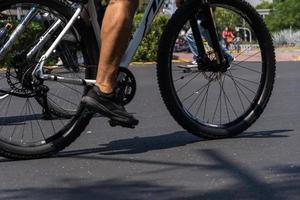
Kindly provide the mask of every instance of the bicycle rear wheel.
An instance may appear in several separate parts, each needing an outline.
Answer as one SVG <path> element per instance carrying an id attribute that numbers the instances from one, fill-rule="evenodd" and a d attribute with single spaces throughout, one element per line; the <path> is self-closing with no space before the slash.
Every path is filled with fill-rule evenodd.
<path id="1" fill-rule="evenodd" d="M 46 0 L 48 1 L 28 0 L 0 0 L 0 17 L 4 16 L 3 21 L 18 23 L 17 10 L 21 16 L 27 15 L 29 9 L 35 6 L 39 9 L 38 13 L 29 25 L 30 30 L 25 30 L 26 34 L 21 36 L 11 50 L 1 62 L 0 81 L 0 154 L 8 158 L 19 159 L 27 159 L 38 158 L 48 156 L 64 148 L 70 144 L 78 137 L 81 132 L 82 128 L 75 125 L 76 121 L 65 117 L 73 117 L 78 108 L 85 87 L 63 84 L 56 82 L 49 82 L 45 81 L 41 86 L 50 88 L 47 94 L 47 100 L 51 116 L 44 113 L 45 107 L 44 108 L 45 97 L 41 96 L 35 87 L 32 87 L 31 80 L 31 71 L 36 65 L 37 60 L 33 59 L 25 63 L 22 57 L 45 30 L 47 27 L 41 24 L 41 17 L 46 16 L 50 25 L 57 19 L 61 19 L 63 23 L 61 29 L 72 16 L 74 12 L 66 1 Z M 63 40 L 48 61 L 44 70 L 49 73 L 66 77 L 95 78 L 95 68 L 87 67 L 94 63 L 88 51 L 83 44 L 93 39 L 87 33 L 89 29 L 79 22 L 77 22 Z M 57 34 L 54 34 L 50 42 L 45 44 L 44 48 L 38 52 L 34 58 L 38 59 L 40 55 L 44 53 Z M 88 47 L 94 47 L 95 43 L 93 40 Z M 78 132 L 70 134 L 74 127 Z M 69 63 L 72 58 L 75 64 Z M 80 116 L 74 118 L 80 118 Z"/>
<path id="2" fill-rule="evenodd" d="M 252 125 L 259 117 L 268 103 L 273 88 L 275 73 L 275 55 L 271 37 L 263 21 L 259 15 L 249 3 L 239 0 L 209 0 L 210 6 L 214 12 L 213 17 L 216 24 L 218 35 L 220 35 L 225 26 L 230 26 L 235 30 L 239 30 L 242 35 L 242 41 L 238 49 L 226 49 L 226 46 L 222 47 L 224 56 L 230 64 L 225 70 L 217 67 L 215 63 L 216 58 L 213 50 L 210 45 L 209 38 L 205 29 L 205 18 L 203 18 L 199 1 L 195 1 L 191 0 L 186 2 L 182 7 L 178 9 L 168 23 L 160 41 L 158 57 L 157 71 L 158 81 L 162 97 L 169 111 L 176 121 L 185 129 L 193 134 L 207 138 L 213 139 L 231 137 L 240 133 Z M 190 29 L 189 20 L 195 16 L 198 18 L 199 28 L 205 46 L 205 50 L 210 60 L 210 66 L 204 66 L 199 63 L 196 64 L 188 62 L 193 61 L 193 54 L 186 52 L 176 52 L 176 42 L 183 38 L 188 41 L 192 50 L 197 44 Z"/>
<path id="3" fill-rule="evenodd" d="M 37 6 L 37 12 L 26 27 L 24 31 L 18 37 L 14 44 L 0 61 L 1 68 L 6 68 L 8 82 L 10 87 L 15 90 L 23 90 L 17 84 L 23 81 L 21 77 L 26 73 L 30 73 L 38 62 L 40 58 L 50 46 L 66 24 L 66 19 L 61 16 L 56 14 L 54 10 L 48 10 L 43 7 L 38 7 L 39 4 L 23 2 L 18 3 L 10 2 L 8 3 L 2 3 L 3 6 L 0 11 L 3 17 L 1 21 L 3 25 L 10 24 L 13 26 L 5 37 L 10 37 L 13 32 L 21 22 L 28 12 L 33 6 Z M 84 48 L 81 44 L 81 38 L 78 37 L 78 31 L 73 27 L 63 38 L 59 45 L 53 52 L 51 56 L 47 61 L 44 68 L 44 72 L 71 78 L 84 78 L 86 69 L 87 60 L 84 56 Z M 75 114 L 78 104 L 83 92 L 83 88 L 79 86 L 75 86 L 62 83 L 59 84 L 47 82 L 46 85 L 50 88 L 50 92 L 48 94 L 48 106 L 51 113 L 61 117 L 70 117 Z M 41 36 L 60 18 L 63 21 L 59 27 L 53 32 L 51 37 L 41 49 L 30 58 L 27 58 L 27 53 L 38 43 Z M 17 71 L 18 78 L 10 76 Z M 37 98 L 38 101 L 42 103 L 41 99 Z"/>

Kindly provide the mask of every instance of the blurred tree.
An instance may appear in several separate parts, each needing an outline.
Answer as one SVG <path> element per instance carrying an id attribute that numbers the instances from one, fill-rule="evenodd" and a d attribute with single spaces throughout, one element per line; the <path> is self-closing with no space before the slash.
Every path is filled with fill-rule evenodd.
<path id="1" fill-rule="evenodd" d="M 278 3 L 283 2 L 286 0 L 273 0 L 274 3 Z"/>
<path id="2" fill-rule="evenodd" d="M 149 31 L 143 40 L 134 56 L 133 61 L 144 61 L 142 62 L 149 61 L 155 61 L 156 59 L 158 46 L 158 42 L 161 35 L 168 20 L 167 16 L 162 15 L 158 15 L 154 20 L 149 30 Z M 136 29 L 143 16 L 143 12 L 135 15 L 134 22 L 134 30 Z"/>
<path id="3" fill-rule="evenodd" d="M 217 30 L 220 35 L 226 26 L 234 30 L 234 28 L 238 26 L 242 26 L 243 24 L 242 18 L 232 11 L 228 10 L 229 9 L 217 8 L 215 12 L 215 17 L 217 29 Z"/>
<path id="4" fill-rule="evenodd" d="M 267 1 L 263 1 L 255 7 L 257 8 L 255 9 L 273 9 L 273 3 L 271 3 Z"/>
<path id="5" fill-rule="evenodd" d="M 284 0 L 286 1 L 279 2 L 275 4 L 274 5 L 274 9 L 271 13 L 270 15 L 266 16 L 265 20 L 268 26 L 271 31 L 278 31 L 291 28 L 295 30 L 300 28 L 300 1 L 298 0 Z"/>

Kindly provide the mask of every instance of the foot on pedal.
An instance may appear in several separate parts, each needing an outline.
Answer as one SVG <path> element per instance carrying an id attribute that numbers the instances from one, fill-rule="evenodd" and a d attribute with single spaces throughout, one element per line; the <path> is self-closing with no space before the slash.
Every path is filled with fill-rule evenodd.
<path id="1" fill-rule="evenodd" d="M 113 126 L 120 126 L 124 127 L 133 128 L 137 125 L 139 121 L 138 120 L 134 118 L 133 114 L 127 112 L 124 106 L 119 103 L 119 101 L 117 101 L 115 97 L 115 93 L 106 94 L 102 92 L 101 91 L 97 86 L 93 86 L 89 91 L 86 96 L 83 97 L 81 102 L 83 106 L 89 110 L 93 111 L 102 115 L 110 119 L 110 124 Z"/>

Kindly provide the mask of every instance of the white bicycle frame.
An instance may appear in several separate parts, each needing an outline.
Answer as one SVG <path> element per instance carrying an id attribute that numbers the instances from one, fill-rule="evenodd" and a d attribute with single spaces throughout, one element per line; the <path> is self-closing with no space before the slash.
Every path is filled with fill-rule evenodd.
<path id="1" fill-rule="evenodd" d="M 43 72 L 43 68 L 46 61 L 55 49 L 64 36 L 69 30 L 78 18 L 79 18 L 83 8 L 83 5 L 77 5 L 76 11 L 70 20 L 62 31 L 50 47 L 42 57 L 41 57 L 39 62 L 33 72 L 33 77 L 40 78 L 44 80 L 61 82 L 78 85 L 87 85 L 95 84 L 95 80 L 85 79 L 79 79 L 67 78 L 54 75 L 44 74 Z M 128 47 L 122 59 L 120 66 L 126 68 L 128 67 L 135 53 L 143 38 L 148 31 L 152 23 L 154 18 L 162 6 L 165 0 L 151 0 L 147 6 L 145 13 L 140 23 L 133 36 L 133 38 L 130 42 Z M 94 0 L 89 0 L 87 6 L 88 11 L 97 41 L 100 47 L 100 29 L 97 18 L 97 12 L 96 8 L 94 4 Z M 56 26 L 61 22 L 57 22 L 52 26 Z"/>

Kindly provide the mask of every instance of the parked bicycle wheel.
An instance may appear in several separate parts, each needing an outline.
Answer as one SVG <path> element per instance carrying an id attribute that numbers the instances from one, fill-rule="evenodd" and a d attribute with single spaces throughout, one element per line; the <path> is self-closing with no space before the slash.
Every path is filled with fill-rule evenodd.
<path id="1" fill-rule="evenodd" d="M 34 5 L 39 10 L 30 23 L 25 31 L 15 43 L 13 47 L 0 62 L 1 69 L 0 76 L 0 154 L 8 158 L 21 159 L 26 159 L 42 157 L 58 151 L 72 142 L 76 137 L 69 134 L 68 130 L 73 126 L 72 120 L 65 117 L 73 116 L 78 106 L 85 88 L 81 86 L 68 85 L 63 83 L 45 81 L 38 84 L 32 84 L 32 79 L 31 72 L 36 65 L 39 58 L 47 49 L 56 35 L 56 31 L 49 41 L 36 54 L 33 58 L 28 60 L 25 56 L 38 39 L 46 30 L 50 26 L 45 26 L 45 19 L 50 25 L 58 19 L 62 20 L 62 28 L 74 13 L 66 1 L 61 1 L 49 0 L 45 1 L 29 0 L 0 0 L 0 12 L 1 20 L 14 26 L 8 33 L 9 35 L 19 22 L 19 18 L 23 18 Z M 47 61 L 44 70 L 45 72 L 66 77 L 95 78 L 95 70 L 86 66 L 93 62 L 86 56 L 86 50 L 81 43 L 87 33 L 88 29 L 78 22 L 64 38 L 58 47 Z M 95 42 L 88 46 L 92 47 L 96 43 Z M 85 31 L 84 35 L 81 31 Z"/>
<path id="2" fill-rule="evenodd" d="M 179 124 L 188 131 L 196 135 L 211 139 L 229 137 L 236 135 L 240 133 L 252 125 L 259 117 L 263 111 L 270 97 L 273 86 L 275 73 L 275 55 L 271 37 L 262 19 L 251 5 L 245 1 L 237 0 L 210 0 L 210 5 L 213 12 L 213 16 L 221 43 L 221 32 L 226 25 L 233 29 L 239 31 L 242 36 L 240 44 L 241 49 L 239 53 L 231 49 L 226 49 L 222 47 L 223 54 L 229 65 L 225 68 L 216 64 L 216 58 L 205 29 L 205 16 L 202 16 L 198 1 L 187 1 L 173 16 L 170 20 L 161 38 L 159 47 L 157 71 L 158 81 L 162 97 L 170 113 Z M 185 52 L 175 52 L 177 38 L 182 38 L 182 33 L 190 27 L 189 20 L 193 16 L 197 16 L 199 29 L 206 48 L 206 53 L 210 60 L 209 64 L 205 66 L 198 62 L 200 56 Z M 189 41 L 191 50 L 195 49 L 197 41 L 194 40 L 193 31 L 186 31 L 185 36 L 186 40 Z"/>

